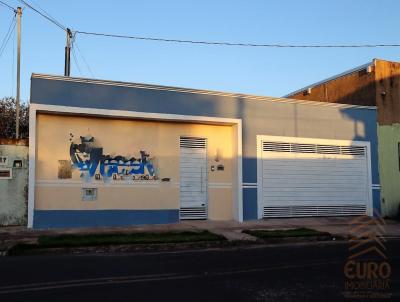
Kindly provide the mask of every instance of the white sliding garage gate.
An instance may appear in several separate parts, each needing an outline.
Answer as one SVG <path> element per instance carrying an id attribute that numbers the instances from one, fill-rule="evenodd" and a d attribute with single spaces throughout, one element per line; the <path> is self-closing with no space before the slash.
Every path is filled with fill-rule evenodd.
<path id="1" fill-rule="evenodd" d="M 264 136 L 258 136 L 258 218 L 279 217 L 335 216 L 364 215 L 372 215 L 372 197 L 370 171 L 370 151 L 369 142 L 363 142 L 299 138 Z"/>

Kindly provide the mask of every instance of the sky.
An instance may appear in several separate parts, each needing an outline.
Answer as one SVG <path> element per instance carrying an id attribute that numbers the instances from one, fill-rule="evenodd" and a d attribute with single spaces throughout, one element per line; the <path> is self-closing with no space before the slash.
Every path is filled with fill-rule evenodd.
<path id="1" fill-rule="evenodd" d="M 393 0 L 217 0 L 190 1 L 186 0 L 126 0 L 105 1 L 101 0 L 25 0 L 32 5 L 43 9 L 62 24 L 74 30 L 164 38 L 252 43 L 313 44 L 361 44 L 400 43 L 400 19 L 398 15 L 400 8 L 400 1 Z M 308 49 L 254 48 L 196 45 L 102 38 L 76 34 L 75 39 L 75 60 L 71 52 L 71 76 L 213 90 L 271 96 L 281 96 L 315 82 L 371 61 L 375 58 L 400 61 L 400 48 L 344 49 Z M 22 19 L 21 96 L 23 101 L 29 101 L 31 73 L 64 75 L 64 51 L 66 36 L 65 32 L 28 8 L 24 8 Z M 15 96 L 16 60 L 16 38 L 13 34 L 0 60 L 0 97 Z M 11 11 L 0 5 L 0 43 L 4 37 L 13 16 Z M 21 4 L 16 0 L 1 0 L 14 7 Z"/>

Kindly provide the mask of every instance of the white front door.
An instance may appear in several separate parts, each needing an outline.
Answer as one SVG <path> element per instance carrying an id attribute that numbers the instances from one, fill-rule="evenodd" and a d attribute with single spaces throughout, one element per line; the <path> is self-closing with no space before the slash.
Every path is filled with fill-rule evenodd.
<path id="1" fill-rule="evenodd" d="M 205 138 L 191 137 L 181 137 L 180 140 L 180 219 L 207 219 L 207 170 L 207 142 Z"/>

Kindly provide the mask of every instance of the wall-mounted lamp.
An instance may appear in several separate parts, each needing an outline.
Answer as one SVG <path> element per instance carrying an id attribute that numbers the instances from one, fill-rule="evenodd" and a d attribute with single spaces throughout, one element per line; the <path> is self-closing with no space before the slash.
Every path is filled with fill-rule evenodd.
<path id="1" fill-rule="evenodd" d="M 221 153 L 222 153 L 220 148 L 217 148 L 216 151 L 215 160 L 214 158 L 215 162 L 219 162 L 221 157 Z"/>

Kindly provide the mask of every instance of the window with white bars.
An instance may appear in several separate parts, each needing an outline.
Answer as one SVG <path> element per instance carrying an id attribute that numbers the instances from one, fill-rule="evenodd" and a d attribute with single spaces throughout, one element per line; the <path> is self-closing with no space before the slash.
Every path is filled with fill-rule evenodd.
<path id="1" fill-rule="evenodd" d="M 183 148 L 205 149 L 206 147 L 206 140 L 205 138 L 191 137 L 181 137 L 180 140 L 180 147 Z"/>
<path id="2" fill-rule="evenodd" d="M 334 154 L 349 155 L 365 157 L 366 153 L 365 147 L 361 146 L 350 146 L 330 145 L 308 144 L 293 143 L 281 142 L 276 142 L 264 141 L 262 147 L 263 145 L 263 151 L 270 152 L 278 152 L 301 153 L 305 153 L 328 154 Z"/>

